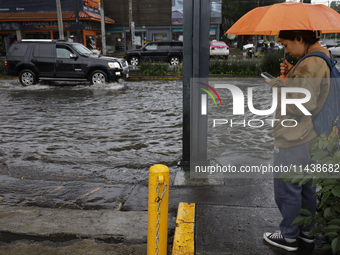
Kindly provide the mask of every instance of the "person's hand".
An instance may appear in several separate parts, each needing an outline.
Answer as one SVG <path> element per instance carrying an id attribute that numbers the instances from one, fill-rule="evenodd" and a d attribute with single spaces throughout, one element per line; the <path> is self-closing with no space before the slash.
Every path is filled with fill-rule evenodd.
<path id="1" fill-rule="evenodd" d="M 290 64 L 287 60 L 282 58 L 281 60 L 284 61 L 282 60 L 286 61 L 284 63 L 280 63 L 280 74 L 286 75 L 293 66 L 293 65 Z"/>

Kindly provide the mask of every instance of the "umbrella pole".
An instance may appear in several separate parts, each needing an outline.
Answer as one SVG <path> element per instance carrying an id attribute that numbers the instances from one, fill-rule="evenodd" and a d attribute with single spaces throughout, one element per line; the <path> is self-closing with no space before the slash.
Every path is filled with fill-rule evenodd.
<path id="1" fill-rule="evenodd" d="M 255 35 L 255 41 L 254 45 L 255 47 L 254 52 L 255 50 L 254 54 L 254 56 L 257 51 L 257 45 L 258 39 L 258 35 Z"/>

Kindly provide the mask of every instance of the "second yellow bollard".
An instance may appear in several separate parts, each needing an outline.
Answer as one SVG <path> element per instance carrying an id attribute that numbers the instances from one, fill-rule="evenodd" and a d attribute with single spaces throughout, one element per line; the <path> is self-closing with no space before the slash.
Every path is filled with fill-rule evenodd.
<path id="1" fill-rule="evenodd" d="M 163 255 L 167 255 L 167 236 L 168 214 L 169 190 L 169 170 L 167 166 L 159 164 L 152 166 L 149 170 L 149 179 L 148 212 L 148 227 L 147 250 L 147 254 L 152 255 L 156 254 Z"/>

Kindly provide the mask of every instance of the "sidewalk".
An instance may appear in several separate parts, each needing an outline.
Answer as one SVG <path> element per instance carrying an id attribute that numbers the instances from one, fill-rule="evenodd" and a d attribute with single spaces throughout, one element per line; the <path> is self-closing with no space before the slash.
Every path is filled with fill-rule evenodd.
<path id="1" fill-rule="evenodd" d="M 186 178 L 182 170 L 170 169 L 171 176 L 169 194 L 169 228 L 168 249 L 170 254 L 176 214 L 179 202 L 196 203 L 195 236 L 195 244 L 196 254 L 217 255 L 233 254 L 238 255 L 250 255 L 317 254 L 318 243 L 314 246 L 301 243 L 298 252 L 288 253 L 281 249 L 266 244 L 262 238 L 264 232 L 277 230 L 281 217 L 274 200 L 273 189 L 273 180 L 269 178 L 234 178 L 198 179 Z M 146 254 L 148 184 L 136 184 L 120 211 L 107 209 L 100 210 L 54 209 L 35 207 L 12 206 L 0 204 L 0 255 L 30 255 L 47 254 L 51 255 L 120 254 Z M 230 156 L 224 156 L 218 159 L 220 164 L 229 163 L 233 165 L 239 165 L 246 162 L 261 163 L 270 162 L 270 158 L 264 159 L 261 154 L 251 153 L 253 155 L 238 153 Z"/>
<path id="2" fill-rule="evenodd" d="M 147 227 L 147 212 L 125 212 L 109 210 L 98 210 L 94 211 L 88 210 L 50 209 L 34 207 L 12 206 L 0 205 L 0 234 L 1 240 L 0 251 L 0 255 L 36 255 L 40 254 L 44 255 L 65 254 L 75 255 L 96 254 L 146 254 Z"/>

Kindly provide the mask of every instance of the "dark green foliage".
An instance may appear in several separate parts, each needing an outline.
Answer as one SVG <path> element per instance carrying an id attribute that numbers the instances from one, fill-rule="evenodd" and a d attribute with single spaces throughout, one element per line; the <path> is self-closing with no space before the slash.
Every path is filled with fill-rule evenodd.
<path id="1" fill-rule="evenodd" d="M 210 63 L 209 74 L 214 75 L 235 76 L 235 75 L 244 76 L 259 76 L 261 72 L 260 64 L 259 61 L 255 60 L 235 60 L 231 61 L 225 60 L 211 60 Z"/>
<path id="2" fill-rule="evenodd" d="M 271 52 L 267 53 L 260 59 L 251 59 L 229 60 L 222 60 L 214 59 L 210 60 L 210 66 L 209 73 L 212 75 L 239 76 L 260 76 L 261 72 L 267 72 L 275 76 L 279 76 L 281 59 L 284 55 L 284 50 L 276 50 Z M 287 55 L 286 56 L 287 61 L 294 65 L 298 61 Z"/>
<path id="3" fill-rule="evenodd" d="M 263 56 L 262 63 L 262 70 L 271 74 L 274 76 L 279 76 L 280 74 L 280 63 L 283 61 L 281 60 L 284 56 L 284 50 L 274 50 L 274 51 L 267 53 Z M 286 54 L 286 60 L 293 65 L 295 65 L 296 62 L 297 64 L 297 60 L 292 58 L 290 55 Z"/>
<path id="4" fill-rule="evenodd" d="M 183 76 L 183 65 L 177 65 L 173 66 L 173 75 L 176 76 Z"/>
<path id="5" fill-rule="evenodd" d="M 141 61 L 139 69 L 140 69 L 140 73 L 141 75 L 150 76 L 166 76 L 168 73 L 168 64 L 166 63 L 160 63 L 148 61 Z"/>
<path id="6" fill-rule="evenodd" d="M 4 59 L 2 58 L 0 58 L 0 75 L 5 75 L 6 74 L 5 71 Z"/>
<path id="7" fill-rule="evenodd" d="M 339 13 L 340 11 L 340 5 L 338 1 L 332 1 L 330 5 L 330 9 L 331 7 L 333 9 Z"/>
<path id="8" fill-rule="evenodd" d="M 222 31 L 226 31 L 239 19 L 245 14 L 251 10 L 259 6 L 264 6 L 271 5 L 277 3 L 285 2 L 285 0 L 250 0 L 246 1 L 234 0 L 223 0 L 222 3 Z"/>
<path id="9" fill-rule="evenodd" d="M 313 179 L 312 183 L 319 188 L 316 194 L 318 198 L 318 204 L 317 213 L 314 217 L 308 210 L 300 210 L 301 215 L 294 220 L 292 225 L 309 225 L 314 218 L 316 225 L 316 227 L 311 230 L 312 234 L 322 232 L 324 236 L 328 238 L 329 243 L 324 246 L 322 250 L 334 254 L 340 254 L 340 167 L 339 169 L 340 161 L 340 137 L 333 131 L 329 140 L 324 134 L 317 138 L 311 143 L 310 147 L 312 158 L 316 163 L 308 168 L 303 169 L 295 168 L 297 172 L 285 173 L 280 179 L 284 181 L 294 182 L 298 182 L 301 186 L 309 180 Z"/>

